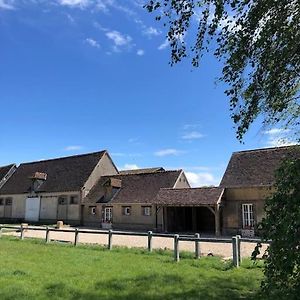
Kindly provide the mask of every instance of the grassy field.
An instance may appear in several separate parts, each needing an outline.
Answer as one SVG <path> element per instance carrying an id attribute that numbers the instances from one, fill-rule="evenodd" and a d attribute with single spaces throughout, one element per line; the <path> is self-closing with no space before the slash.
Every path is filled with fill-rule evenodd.
<path id="1" fill-rule="evenodd" d="M 81 246 L 77 247 L 53 243 L 46 245 L 40 240 L 26 240 L 22 241 L 14 238 L 2 237 L 0 241 L 0 299 L 94 299 L 139 299 L 143 300 L 160 299 L 262 299 L 258 294 L 260 280 L 262 276 L 261 265 L 255 266 L 249 261 L 244 261 L 240 269 L 234 269 L 230 262 L 224 262 L 216 257 L 204 257 L 198 260 L 192 259 L 192 254 L 182 253 L 183 259 L 178 263 L 173 262 L 172 253 L 164 251 L 155 251 L 151 253 L 141 250 L 120 248 L 109 251 L 98 246 Z"/>

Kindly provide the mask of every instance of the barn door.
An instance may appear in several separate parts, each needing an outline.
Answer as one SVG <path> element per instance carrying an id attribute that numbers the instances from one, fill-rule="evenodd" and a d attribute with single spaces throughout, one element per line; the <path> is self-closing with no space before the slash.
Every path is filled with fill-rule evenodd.
<path id="1" fill-rule="evenodd" d="M 68 200 L 67 196 L 60 196 L 58 199 L 57 217 L 57 221 L 58 220 L 64 221 L 67 220 L 67 200 Z"/>
<path id="2" fill-rule="evenodd" d="M 31 197 L 26 199 L 25 218 L 26 221 L 37 222 L 39 221 L 40 207 L 40 198 L 38 197 Z"/>

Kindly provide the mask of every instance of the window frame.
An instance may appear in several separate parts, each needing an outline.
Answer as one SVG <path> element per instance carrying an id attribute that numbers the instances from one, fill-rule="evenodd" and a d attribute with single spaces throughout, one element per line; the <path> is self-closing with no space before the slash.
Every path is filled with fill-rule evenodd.
<path id="1" fill-rule="evenodd" d="M 104 222 L 111 223 L 112 223 L 113 215 L 113 207 L 109 206 L 111 207 L 104 207 Z"/>
<path id="2" fill-rule="evenodd" d="M 58 196 L 57 202 L 58 200 L 58 205 L 67 205 L 68 203 L 68 197 L 65 195 L 60 195 L 62 196 Z M 64 201 L 60 201 L 63 199 L 64 199 Z"/>
<path id="3" fill-rule="evenodd" d="M 78 205 L 79 203 L 79 196 L 77 195 L 70 195 L 69 198 L 69 204 L 72 205 Z M 72 199 L 74 199 L 75 198 L 76 200 L 77 201 L 72 203 Z"/>
<path id="4" fill-rule="evenodd" d="M 5 203 L 4 198 L 0 198 L 0 206 L 4 206 Z"/>
<path id="5" fill-rule="evenodd" d="M 243 203 L 242 206 L 242 225 L 243 229 L 253 229 L 255 224 L 254 211 L 254 207 L 253 203 Z"/>
<path id="6" fill-rule="evenodd" d="M 122 206 L 122 215 L 126 216 L 130 216 L 131 214 L 131 206 Z"/>
<path id="7" fill-rule="evenodd" d="M 5 206 L 12 206 L 13 198 L 12 197 L 9 197 L 5 198 Z"/>
<path id="8" fill-rule="evenodd" d="M 97 213 L 97 207 L 95 206 L 89 206 L 89 211 L 90 215 L 91 215 L 95 216 Z"/>
<path id="9" fill-rule="evenodd" d="M 142 214 L 143 216 L 147 216 L 147 217 L 152 215 L 152 207 L 150 206 L 142 206 Z M 147 209 L 149 213 L 148 214 L 146 213 Z"/>

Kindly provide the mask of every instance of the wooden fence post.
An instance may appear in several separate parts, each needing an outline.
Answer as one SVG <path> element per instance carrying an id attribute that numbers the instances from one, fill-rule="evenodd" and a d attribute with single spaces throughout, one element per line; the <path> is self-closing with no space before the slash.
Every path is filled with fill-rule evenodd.
<path id="1" fill-rule="evenodd" d="M 108 235 L 108 249 L 111 250 L 112 250 L 112 239 L 113 231 L 111 230 L 109 230 Z"/>
<path id="2" fill-rule="evenodd" d="M 235 236 L 233 237 L 232 238 L 232 244 L 233 258 L 233 262 L 234 266 L 238 268 L 239 267 L 238 250 L 238 243 L 237 243 L 238 241 L 236 236 Z"/>
<path id="3" fill-rule="evenodd" d="M 78 246 L 77 245 L 79 241 L 79 233 L 78 228 L 75 228 L 75 237 L 74 246 Z"/>
<path id="4" fill-rule="evenodd" d="M 22 223 L 20 227 L 21 231 L 20 238 L 22 241 L 24 238 L 24 229 Z"/>
<path id="5" fill-rule="evenodd" d="M 198 259 L 200 258 L 200 243 L 199 241 L 195 241 L 195 258 Z M 198 239 L 200 238 L 200 234 L 199 233 L 195 233 L 195 238 Z"/>
<path id="6" fill-rule="evenodd" d="M 148 251 L 151 252 L 152 252 L 152 239 L 153 235 L 152 237 L 153 232 L 152 231 L 148 231 Z"/>
<path id="7" fill-rule="evenodd" d="M 180 235 L 176 234 L 174 236 L 174 260 L 177 262 L 179 262 L 180 259 L 179 254 L 179 236 Z"/>
<path id="8" fill-rule="evenodd" d="M 241 236 L 239 235 L 236 236 L 237 240 L 237 256 L 239 267 L 241 263 Z"/>
<path id="9" fill-rule="evenodd" d="M 46 238 L 45 239 L 46 243 L 49 243 L 50 239 L 49 240 L 49 235 L 50 231 L 48 225 L 46 228 Z"/>

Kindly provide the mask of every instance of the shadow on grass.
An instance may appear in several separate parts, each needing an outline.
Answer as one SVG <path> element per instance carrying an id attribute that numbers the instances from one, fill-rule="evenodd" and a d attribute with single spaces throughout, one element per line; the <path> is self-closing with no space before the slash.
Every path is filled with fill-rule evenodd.
<path id="1" fill-rule="evenodd" d="M 83 291 L 69 287 L 63 283 L 54 283 L 45 287 L 45 294 L 40 298 L 57 299 L 67 299 L 78 300 L 82 299 L 95 300 L 108 300 L 112 299 L 117 300 L 129 300 L 133 299 L 154 300 L 164 299 L 168 300 L 181 299 L 221 299 L 225 300 L 242 299 L 264 299 L 257 293 L 245 292 L 244 280 L 236 281 L 230 278 L 222 281 L 217 277 L 213 277 L 208 280 L 206 279 L 194 284 L 188 283 L 188 279 L 178 275 L 164 274 L 166 275 L 152 274 L 151 275 L 132 277 L 115 280 L 108 280 L 98 281 L 87 290 Z"/>

